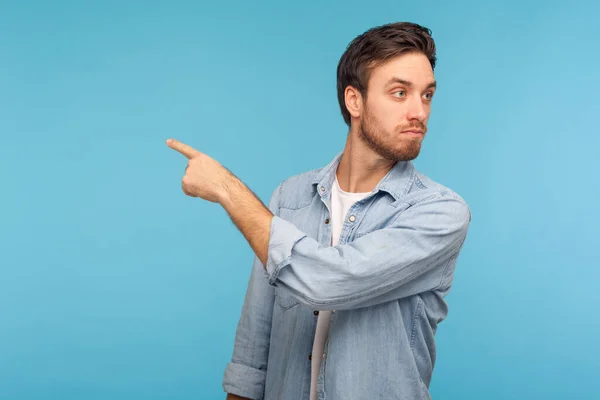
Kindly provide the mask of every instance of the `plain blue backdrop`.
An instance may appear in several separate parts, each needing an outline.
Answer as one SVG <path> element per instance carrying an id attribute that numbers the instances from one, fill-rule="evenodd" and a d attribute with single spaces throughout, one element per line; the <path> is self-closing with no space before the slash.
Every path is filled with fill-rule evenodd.
<path id="1" fill-rule="evenodd" d="M 599 4 L 591 2 L 521 1 L 400 2 L 394 1 L 213 2 L 104 1 L 0 2 L 0 399 L 222 399 L 221 377 L 229 358 L 253 257 L 252 251 L 220 206 L 184 196 L 180 187 L 186 161 L 164 144 L 168 136 L 179 139 L 216 158 L 246 182 L 265 201 L 283 178 L 327 164 L 344 145 L 346 130 L 336 101 L 336 65 L 348 42 L 370 27 L 394 21 L 414 21 L 431 28 L 438 47 L 437 91 L 427 137 L 416 165 L 423 173 L 460 193 L 471 206 L 473 220 L 448 300 L 451 312 L 437 332 L 438 356 L 431 388 L 433 399 L 600 399 L 599 238 L 600 218 L 599 105 Z"/>

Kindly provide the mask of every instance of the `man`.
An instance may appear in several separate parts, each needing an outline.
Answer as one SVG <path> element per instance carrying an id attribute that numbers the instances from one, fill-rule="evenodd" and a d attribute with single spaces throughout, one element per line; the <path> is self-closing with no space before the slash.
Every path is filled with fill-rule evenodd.
<path id="1" fill-rule="evenodd" d="M 190 158 L 182 184 L 185 194 L 221 204 L 252 247 L 256 255 L 236 335 L 232 360 L 227 366 L 222 384 L 230 399 L 300 400 L 315 399 L 427 399 L 435 358 L 434 333 L 448 311 L 444 297 L 450 289 L 457 258 L 465 240 L 471 216 L 468 205 L 458 194 L 419 173 L 411 162 L 419 154 L 426 130 L 436 83 L 434 78 L 435 46 L 428 29 L 413 23 L 395 23 L 374 28 L 353 40 L 341 58 L 337 69 L 338 100 L 349 131 L 344 149 L 328 166 L 285 179 L 274 191 L 268 208 L 234 175 L 215 160 L 180 142 L 167 140 L 169 146 Z"/>

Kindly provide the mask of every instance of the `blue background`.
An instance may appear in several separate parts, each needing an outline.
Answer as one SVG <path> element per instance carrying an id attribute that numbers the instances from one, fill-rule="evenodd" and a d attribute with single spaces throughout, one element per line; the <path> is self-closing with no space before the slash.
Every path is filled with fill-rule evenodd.
<path id="1" fill-rule="evenodd" d="M 451 312 L 437 333 L 438 357 L 431 388 L 434 399 L 600 399 L 600 346 L 598 234 L 600 196 L 597 117 L 600 109 L 598 3 L 539 1 L 474 2 L 401 2 L 397 1 L 277 2 L 230 2 L 203 4 L 196 2 L 1 2 L 0 11 L 0 399 L 221 399 L 221 377 L 230 354 L 253 257 L 249 246 L 218 205 L 186 197 L 179 187 L 186 160 L 164 145 L 168 136 L 179 139 L 216 158 L 246 182 L 265 201 L 283 178 L 327 164 L 344 145 L 346 130 L 336 100 L 335 67 L 348 41 L 372 26 L 407 19 L 431 28 L 438 47 L 437 91 L 427 139 L 415 166 L 424 173 L 460 193 L 471 206 L 473 221 L 448 300 Z"/>

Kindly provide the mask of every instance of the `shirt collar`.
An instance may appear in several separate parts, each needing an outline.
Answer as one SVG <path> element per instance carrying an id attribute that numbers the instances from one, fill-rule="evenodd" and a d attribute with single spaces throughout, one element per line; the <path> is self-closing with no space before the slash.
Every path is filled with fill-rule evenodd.
<path id="1" fill-rule="evenodd" d="M 372 192 L 384 191 L 392 195 L 396 201 L 408 192 L 415 177 L 416 171 L 411 161 L 397 161 L 391 169 L 379 182 Z M 331 190 L 333 186 L 336 172 L 342 156 L 344 152 L 340 152 L 336 156 L 330 163 L 317 172 L 312 182 L 321 196 L 328 194 Z"/>

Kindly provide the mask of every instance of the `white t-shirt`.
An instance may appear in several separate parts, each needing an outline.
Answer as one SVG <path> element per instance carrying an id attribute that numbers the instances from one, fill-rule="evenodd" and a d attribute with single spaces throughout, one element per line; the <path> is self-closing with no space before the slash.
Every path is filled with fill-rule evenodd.
<path id="1" fill-rule="evenodd" d="M 360 193 L 356 193 L 344 192 L 340 187 L 336 175 L 334 184 L 332 190 L 331 200 L 332 246 L 338 243 L 344 220 L 348 211 L 354 203 L 368 196 L 372 192 Z M 310 400 L 317 400 L 317 381 L 323 356 L 324 348 L 327 338 L 329 327 L 331 311 L 328 310 L 319 312 L 313 346 L 311 364 L 311 381 Z"/>

